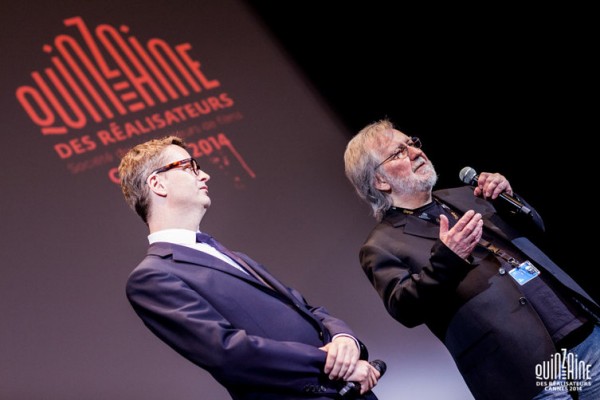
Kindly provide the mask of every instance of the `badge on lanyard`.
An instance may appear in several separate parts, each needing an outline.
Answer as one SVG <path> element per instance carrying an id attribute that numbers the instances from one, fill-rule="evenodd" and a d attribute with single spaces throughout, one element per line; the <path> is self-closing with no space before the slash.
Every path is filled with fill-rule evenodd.
<path id="1" fill-rule="evenodd" d="M 521 285 L 523 285 L 535 278 L 541 273 L 530 261 L 525 261 L 508 272 L 512 277 L 516 281 Z"/>

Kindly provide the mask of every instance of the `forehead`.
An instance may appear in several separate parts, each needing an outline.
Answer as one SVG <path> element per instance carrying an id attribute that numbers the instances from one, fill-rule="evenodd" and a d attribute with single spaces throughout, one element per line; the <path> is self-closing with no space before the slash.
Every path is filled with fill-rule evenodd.
<path id="1" fill-rule="evenodd" d="M 375 147 L 381 152 L 385 152 L 396 149 L 400 144 L 404 144 L 408 142 L 410 138 L 402 132 L 398 130 L 394 129 L 387 129 L 377 136 L 377 142 Z"/>
<path id="2" fill-rule="evenodd" d="M 164 150 L 162 154 L 164 160 L 168 163 L 178 161 L 183 159 L 190 158 L 189 154 L 186 150 L 179 146 L 175 145 L 168 145 Z"/>

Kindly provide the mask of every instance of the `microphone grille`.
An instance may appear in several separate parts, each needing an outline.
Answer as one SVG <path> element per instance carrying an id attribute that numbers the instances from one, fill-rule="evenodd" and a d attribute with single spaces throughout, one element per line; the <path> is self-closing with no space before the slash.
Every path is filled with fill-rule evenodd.
<path id="1" fill-rule="evenodd" d="M 462 168 L 459 173 L 459 178 L 463 183 L 470 184 L 475 177 L 477 173 L 476 172 L 473 168 L 467 166 L 467 167 Z"/>
<path id="2" fill-rule="evenodd" d="M 379 371 L 381 377 L 382 376 L 383 376 L 387 369 L 387 366 L 385 362 L 381 360 L 377 359 L 370 362 L 370 363 L 373 367 Z"/>

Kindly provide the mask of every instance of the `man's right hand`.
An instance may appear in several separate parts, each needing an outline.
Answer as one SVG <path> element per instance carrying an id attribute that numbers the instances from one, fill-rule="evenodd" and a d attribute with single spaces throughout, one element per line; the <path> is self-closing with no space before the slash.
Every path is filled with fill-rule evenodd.
<path id="1" fill-rule="evenodd" d="M 367 392 L 373 388 L 377 383 L 381 375 L 380 372 L 367 361 L 363 360 L 358 360 L 357 364 L 352 373 L 345 381 L 351 382 L 355 382 L 360 384 L 360 393 L 363 394 Z"/>

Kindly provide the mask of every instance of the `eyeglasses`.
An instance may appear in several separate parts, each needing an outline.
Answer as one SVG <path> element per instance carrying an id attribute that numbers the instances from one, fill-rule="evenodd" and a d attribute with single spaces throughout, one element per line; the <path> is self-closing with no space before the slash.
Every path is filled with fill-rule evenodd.
<path id="1" fill-rule="evenodd" d="M 389 161 L 395 159 L 402 159 L 408 156 L 408 147 L 418 148 L 416 149 L 421 148 L 421 140 L 417 137 L 411 137 L 407 143 L 399 145 L 395 152 L 378 164 L 374 169 L 378 169 L 380 166 Z"/>
<path id="2" fill-rule="evenodd" d="M 176 161 L 157 169 L 152 172 L 149 176 L 160 173 L 168 171 L 175 168 L 181 168 L 184 170 L 191 170 L 195 176 L 198 176 L 200 169 L 198 164 L 194 158 L 189 158 L 177 161 Z"/>

